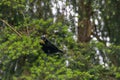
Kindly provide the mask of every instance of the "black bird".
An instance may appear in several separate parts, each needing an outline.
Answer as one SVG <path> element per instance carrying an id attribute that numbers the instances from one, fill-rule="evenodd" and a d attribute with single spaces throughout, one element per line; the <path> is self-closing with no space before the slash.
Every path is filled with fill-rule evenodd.
<path id="1" fill-rule="evenodd" d="M 45 53 L 50 54 L 59 52 L 63 53 L 63 51 L 59 49 L 53 44 L 44 36 L 42 36 L 41 39 L 42 40 L 40 44 L 42 45 L 42 49 Z"/>

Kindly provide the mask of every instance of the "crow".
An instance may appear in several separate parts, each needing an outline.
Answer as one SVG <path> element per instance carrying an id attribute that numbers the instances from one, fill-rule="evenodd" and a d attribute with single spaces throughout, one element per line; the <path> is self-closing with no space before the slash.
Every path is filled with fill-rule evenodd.
<path id="1" fill-rule="evenodd" d="M 46 53 L 48 54 L 57 53 L 58 52 L 63 53 L 63 51 L 59 49 L 57 48 L 59 47 L 57 47 L 52 43 L 44 36 L 41 36 L 41 40 L 42 40 L 40 44 L 42 46 L 42 50 Z"/>

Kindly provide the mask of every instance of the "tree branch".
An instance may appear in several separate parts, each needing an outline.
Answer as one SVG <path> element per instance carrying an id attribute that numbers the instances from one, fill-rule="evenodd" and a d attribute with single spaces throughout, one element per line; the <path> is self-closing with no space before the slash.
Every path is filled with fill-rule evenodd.
<path id="1" fill-rule="evenodd" d="M 23 36 L 15 29 L 6 21 L 2 19 L 0 19 L 0 21 L 1 21 L 11 28 L 15 33 L 21 37 Z"/>

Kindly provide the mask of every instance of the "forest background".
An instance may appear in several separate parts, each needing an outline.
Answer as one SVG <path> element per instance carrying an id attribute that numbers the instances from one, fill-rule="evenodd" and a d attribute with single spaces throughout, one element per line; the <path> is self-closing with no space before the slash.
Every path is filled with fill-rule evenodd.
<path id="1" fill-rule="evenodd" d="M 0 79 L 3 80 L 120 80 L 120 22 L 120 0 L 1 0 L 0 3 Z M 44 52 L 41 48 L 42 46 L 40 45 L 41 37 L 42 35 L 46 35 L 47 38 L 61 50 L 63 50 L 64 54 L 58 53 L 49 55 Z"/>

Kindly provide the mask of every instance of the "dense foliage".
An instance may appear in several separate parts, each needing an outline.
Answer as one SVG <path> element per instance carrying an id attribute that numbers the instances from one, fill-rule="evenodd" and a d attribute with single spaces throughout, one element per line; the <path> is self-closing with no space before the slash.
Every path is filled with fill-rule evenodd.
<path id="1" fill-rule="evenodd" d="M 0 79 L 3 80 L 119 80 L 120 78 L 120 44 L 119 36 L 120 30 L 120 15 L 119 6 L 120 0 L 83 0 L 82 1 L 76 0 L 71 0 L 67 1 L 63 0 L 60 1 L 56 0 L 1 0 L 0 3 Z M 42 49 L 40 44 L 41 40 L 41 37 L 43 34 L 54 44 L 61 50 L 63 50 L 64 54 L 59 53 L 55 54 L 47 55 Z"/>

